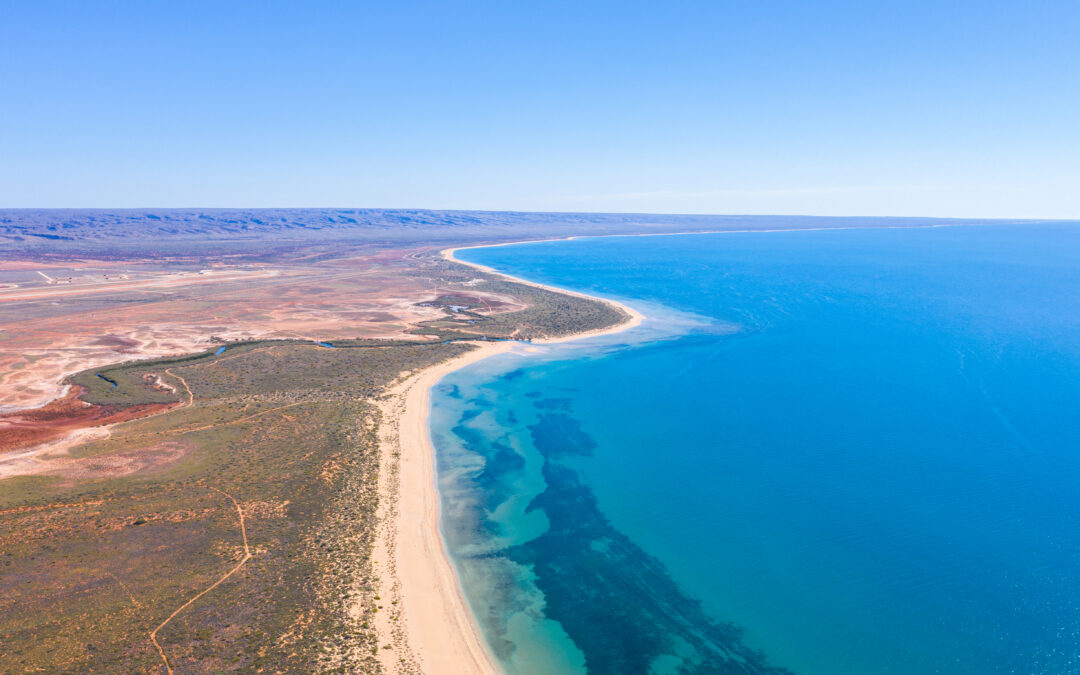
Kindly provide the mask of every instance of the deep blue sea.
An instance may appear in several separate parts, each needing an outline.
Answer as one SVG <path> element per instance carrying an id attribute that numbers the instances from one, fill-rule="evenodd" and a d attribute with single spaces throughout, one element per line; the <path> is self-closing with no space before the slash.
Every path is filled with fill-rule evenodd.
<path id="1" fill-rule="evenodd" d="M 747 233 L 582 239 L 460 251 L 459 256 L 527 279 L 623 300 L 650 317 L 640 328 L 609 337 L 543 347 L 525 346 L 447 376 L 433 393 L 431 425 L 437 452 L 443 531 L 473 609 L 503 667 L 517 673 L 775 672 L 818 673 L 1080 673 L 1080 224 Z"/>

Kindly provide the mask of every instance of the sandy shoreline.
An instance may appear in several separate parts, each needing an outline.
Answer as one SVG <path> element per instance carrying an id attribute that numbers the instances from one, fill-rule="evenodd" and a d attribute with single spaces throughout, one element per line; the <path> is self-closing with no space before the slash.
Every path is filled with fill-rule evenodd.
<path id="1" fill-rule="evenodd" d="M 487 266 L 458 259 L 454 255 L 455 251 L 477 248 L 512 245 L 514 244 L 494 244 L 451 248 L 441 251 L 441 256 L 446 260 L 465 265 L 486 273 L 517 283 L 577 297 L 598 301 L 613 307 L 628 316 L 628 320 L 607 328 L 581 332 L 573 335 L 556 338 L 549 338 L 533 341 L 537 343 L 547 344 L 558 343 L 621 332 L 640 325 L 644 319 L 643 315 L 633 308 L 613 300 L 597 296 L 593 296 L 571 290 L 529 281 L 505 274 Z M 531 242 L 513 242 L 517 243 L 533 243 Z M 562 240 L 567 240 L 575 238 L 570 237 Z"/>
<path id="2" fill-rule="evenodd" d="M 439 498 L 436 486 L 434 448 L 430 440 L 428 416 L 431 390 L 446 374 L 498 353 L 511 350 L 514 342 L 479 343 L 476 349 L 412 375 L 394 387 L 381 406 L 385 428 L 380 443 L 381 465 L 394 472 L 379 489 L 388 507 L 381 520 L 390 524 L 380 532 L 373 557 L 380 574 L 380 596 L 398 604 L 399 616 L 385 615 L 375 624 L 381 642 L 396 647 L 380 655 L 387 672 L 463 673 L 497 673 L 497 669 L 463 596 L 456 572 L 447 554 L 439 526 Z"/>
<path id="3" fill-rule="evenodd" d="M 514 349 L 516 342 L 477 342 L 477 348 L 461 356 L 408 376 L 391 390 L 381 406 L 385 428 L 379 444 L 382 464 L 380 487 L 386 505 L 373 558 L 380 574 L 380 597 L 391 598 L 399 614 L 381 615 L 376 627 L 382 643 L 395 646 L 379 656 L 387 672 L 419 672 L 436 674 L 497 673 L 496 663 L 469 608 L 454 567 L 449 558 L 439 526 L 439 506 L 434 459 L 435 453 L 429 434 L 430 391 L 447 374 L 488 357 Z M 626 314 L 626 320 L 612 327 L 537 342 L 556 343 L 619 332 L 641 324 L 644 316 L 631 308 L 614 301 L 518 279 L 453 257 L 454 248 L 442 251 L 443 257 L 516 282 L 604 302 Z"/>

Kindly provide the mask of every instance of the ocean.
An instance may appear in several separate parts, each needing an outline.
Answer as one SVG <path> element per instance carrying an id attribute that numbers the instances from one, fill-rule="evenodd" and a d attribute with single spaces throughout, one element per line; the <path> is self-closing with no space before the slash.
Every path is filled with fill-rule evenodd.
<path id="1" fill-rule="evenodd" d="M 574 239 L 459 251 L 458 256 L 529 280 L 617 299 L 647 315 L 642 326 L 615 335 L 547 346 L 524 346 L 446 376 L 432 393 L 431 434 L 436 448 L 443 533 L 470 605 L 501 667 L 512 673 L 1080 673 L 1080 224 L 1047 225 L 864 229 Z"/>

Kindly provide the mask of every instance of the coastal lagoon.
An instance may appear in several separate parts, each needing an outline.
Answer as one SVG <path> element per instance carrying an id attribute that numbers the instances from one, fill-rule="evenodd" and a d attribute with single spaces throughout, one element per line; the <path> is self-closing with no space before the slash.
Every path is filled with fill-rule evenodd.
<path id="1" fill-rule="evenodd" d="M 595 238 L 462 250 L 457 256 L 522 278 L 623 301 L 646 314 L 645 324 L 623 333 L 561 344 L 525 346 L 450 374 L 432 392 L 431 431 L 437 454 L 443 533 L 470 605 L 503 668 L 518 673 L 772 672 L 776 668 L 801 673 L 1061 673 L 1080 669 L 1080 226 L 1049 225 L 834 230 Z"/>

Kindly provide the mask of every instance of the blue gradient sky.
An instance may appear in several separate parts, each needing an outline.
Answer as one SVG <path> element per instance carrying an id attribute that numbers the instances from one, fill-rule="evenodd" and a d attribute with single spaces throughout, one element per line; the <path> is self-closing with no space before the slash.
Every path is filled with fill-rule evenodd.
<path id="1" fill-rule="evenodd" d="M 555 210 L 1080 218 L 1080 3 L 1070 2 L 505 2 L 431 3 L 426 2 L 0 2 L 0 206 L 351 206 Z"/>

